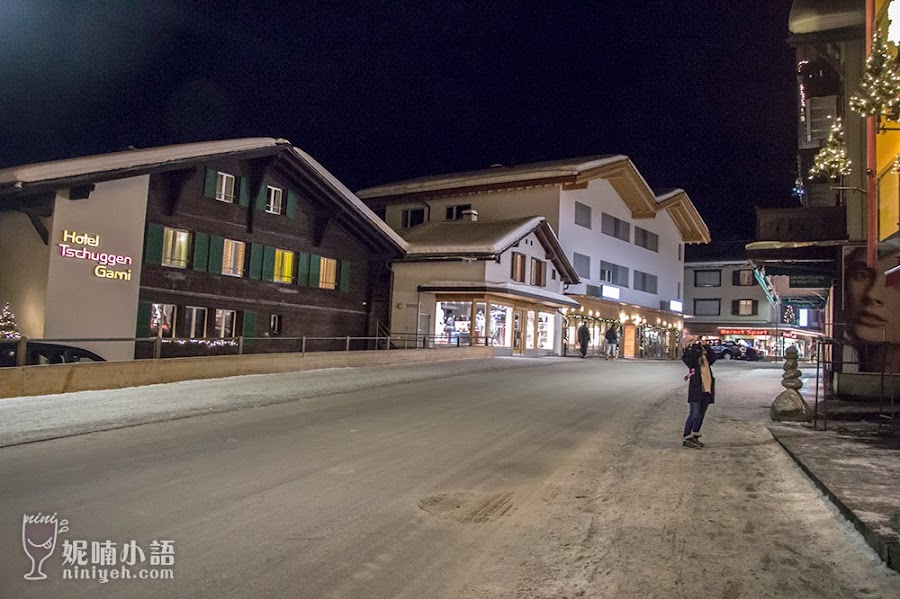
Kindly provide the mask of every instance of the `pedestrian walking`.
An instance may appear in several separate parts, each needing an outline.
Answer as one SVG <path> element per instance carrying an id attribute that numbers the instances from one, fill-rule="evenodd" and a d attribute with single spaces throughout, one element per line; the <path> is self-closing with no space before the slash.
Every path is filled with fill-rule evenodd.
<path id="1" fill-rule="evenodd" d="M 697 449 L 705 446 L 700 440 L 700 431 L 707 409 L 715 401 L 715 379 L 712 373 L 711 366 L 717 359 L 715 354 L 709 346 L 685 331 L 682 343 L 683 347 L 682 359 L 686 366 L 690 369 L 685 378 L 688 382 L 688 393 L 689 413 L 684 426 L 683 437 L 683 447 Z"/>
<path id="2" fill-rule="evenodd" d="M 582 358 L 586 358 L 587 353 L 590 340 L 590 333 L 588 328 L 583 321 L 581 325 L 577 331 L 577 338 Z"/>
<path id="3" fill-rule="evenodd" d="M 610 325 L 605 334 L 606 346 L 606 358 L 607 360 L 611 358 L 615 360 L 617 357 L 618 337 L 616 327 L 615 325 Z"/>

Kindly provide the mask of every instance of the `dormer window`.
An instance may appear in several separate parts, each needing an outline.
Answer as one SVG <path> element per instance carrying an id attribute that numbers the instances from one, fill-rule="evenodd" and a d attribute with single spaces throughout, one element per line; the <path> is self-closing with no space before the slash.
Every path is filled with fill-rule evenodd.
<path id="1" fill-rule="evenodd" d="M 273 214 L 282 214 L 283 208 L 283 190 L 279 188 L 268 186 L 267 189 L 267 193 L 266 212 Z"/>

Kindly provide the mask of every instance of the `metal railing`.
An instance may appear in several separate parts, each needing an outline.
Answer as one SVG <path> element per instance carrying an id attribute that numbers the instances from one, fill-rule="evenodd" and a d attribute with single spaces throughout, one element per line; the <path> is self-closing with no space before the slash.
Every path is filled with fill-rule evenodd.
<path id="1" fill-rule="evenodd" d="M 437 336 L 425 335 L 385 334 L 379 329 L 374 336 L 347 336 L 251 337 L 241 336 L 221 338 L 142 337 L 128 338 L 117 337 L 95 338 L 21 338 L 0 340 L 0 367 L 84 361 L 96 361 L 92 354 L 103 360 L 116 354 L 121 359 L 148 359 L 277 353 L 301 353 L 329 351 L 348 351 L 468 347 L 469 343 L 460 343 L 458 339 L 448 344 L 436 342 Z M 124 349 L 121 344 L 130 344 Z"/>

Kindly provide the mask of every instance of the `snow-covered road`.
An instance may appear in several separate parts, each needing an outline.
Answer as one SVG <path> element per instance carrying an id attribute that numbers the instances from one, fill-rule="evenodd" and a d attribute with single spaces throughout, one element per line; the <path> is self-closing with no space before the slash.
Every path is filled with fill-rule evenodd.
<path id="1" fill-rule="evenodd" d="M 704 427 L 706 450 L 682 449 L 679 432 L 686 411 L 679 363 L 509 359 L 251 376 L 132 389 L 0 401 L 0 467 L 0 587 L 0 596 L 21 597 L 467 597 L 471 599 L 502 597 L 900 597 L 900 576 L 884 567 L 856 533 L 824 499 L 765 429 L 769 402 L 780 389 L 778 365 L 716 364 L 720 396 Z M 175 580 L 63 581 L 61 548 L 47 560 L 48 581 L 25 582 L 29 561 L 20 547 L 23 513 L 57 512 L 71 524 L 63 539 L 128 540 L 175 539 Z"/>

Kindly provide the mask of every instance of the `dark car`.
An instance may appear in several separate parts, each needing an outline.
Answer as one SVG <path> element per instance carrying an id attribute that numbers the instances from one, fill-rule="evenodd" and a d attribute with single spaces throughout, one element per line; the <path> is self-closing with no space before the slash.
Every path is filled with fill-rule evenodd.
<path id="1" fill-rule="evenodd" d="M 104 358 L 88 350 L 76 347 L 60 344 L 37 342 L 28 341 L 27 346 L 25 365 L 38 365 L 95 362 L 105 361 Z M 11 339 L 0 341 L 0 367 L 17 366 L 18 340 Z"/>
<path id="2" fill-rule="evenodd" d="M 745 359 L 747 347 L 739 344 L 733 341 L 715 341 L 710 343 L 710 347 L 718 359 L 727 360 L 735 359 L 736 360 Z"/>

